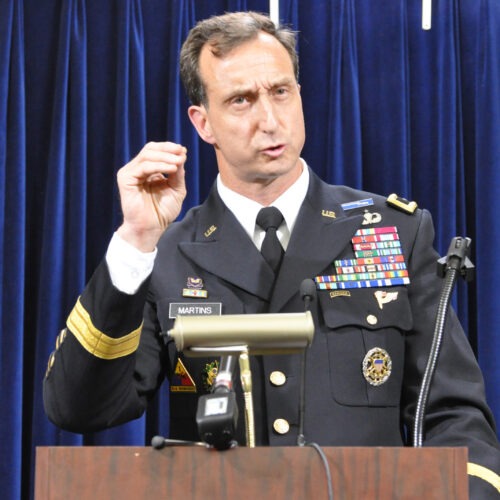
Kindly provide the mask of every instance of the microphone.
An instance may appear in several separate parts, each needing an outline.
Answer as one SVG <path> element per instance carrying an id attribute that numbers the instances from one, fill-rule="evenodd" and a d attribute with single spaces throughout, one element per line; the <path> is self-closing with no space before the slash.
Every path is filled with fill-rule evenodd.
<path id="1" fill-rule="evenodd" d="M 459 273 L 467 282 L 472 280 L 474 277 L 475 266 L 471 262 L 468 257 L 470 251 L 471 239 L 467 237 L 454 237 L 452 239 L 446 256 L 438 260 L 438 264 L 437 273 L 439 277 L 444 278 L 448 272 Z"/>
<path id="2" fill-rule="evenodd" d="M 234 440 L 234 436 L 236 431 L 238 416 L 238 408 L 234 391 L 232 378 L 237 356 L 231 355 L 222 355 L 220 361 L 218 373 L 214 382 L 211 394 L 204 395 L 199 398 L 196 417 L 197 424 L 200 437 L 209 445 L 214 447 L 219 450 L 224 450 L 232 447 L 237 444 Z"/>
<path id="3" fill-rule="evenodd" d="M 299 403 L 299 431 L 297 441 L 298 446 L 304 446 L 306 442 L 304 434 L 305 406 L 305 396 L 306 374 L 306 360 L 307 352 L 305 348 L 302 353 L 301 366 L 301 381 Z M 315 282 L 309 278 L 302 281 L 300 287 L 300 296 L 304 303 L 304 308 L 305 312 L 310 312 L 311 303 L 314 301 L 317 292 Z"/>
<path id="4" fill-rule="evenodd" d="M 194 442 L 182 440 L 172 439 L 168 439 L 158 435 L 152 438 L 151 442 L 151 446 L 156 449 L 161 449 L 167 446 L 199 446 L 206 447 L 205 443 L 199 442 Z"/>
<path id="5" fill-rule="evenodd" d="M 233 438 L 237 422 L 237 407 L 235 393 L 231 391 L 232 385 L 231 375 L 234 356 L 249 355 L 278 354 L 288 354 L 300 352 L 312 343 L 314 332 L 314 322 L 310 310 L 302 313 L 250 314 L 212 316 L 195 316 L 181 315 L 177 316 L 173 328 L 168 331 L 168 336 L 174 340 L 177 350 L 191 357 L 203 357 L 213 353 L 223 356 L 221 363 L 225 367 L 214 387 L 214 392 L 199 398 L 196 419 L 201 440 L 220 450 L 226 449 L 235 445 Z M 308 308 L 313 296 L 310 284 L 306 288 L 306 303 Z"/>
<path id="6" fill-rule="evenodd" d="M 300 287 L 300 292 L 301 298 L 304 302 L 304 309 L 306 312 L 310 310 L 310 305 L 314 300 L 317 294 L 316 287 L 313 279 L 307 278 L 302 281 Z"/>
<path id="7" fill-rule="evenodd" d="M 224 355 L 220 357 L 219 369 L 217 375 L 214 382 L 212 392 L 228 392 L 232 391 L 233 387 L 233 374 L 236 362 L 236 356 L 232 355 Z"/>

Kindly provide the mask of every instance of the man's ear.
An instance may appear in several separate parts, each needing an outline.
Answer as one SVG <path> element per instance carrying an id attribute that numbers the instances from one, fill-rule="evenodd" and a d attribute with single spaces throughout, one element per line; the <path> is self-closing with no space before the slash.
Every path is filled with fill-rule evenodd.
<path id="1" fill-rule="evenodd" d="M 188 109 L 188 115 L 193 125 L 197 131 L 201 139 L 210 144 L 214 144 L 215 142 L 207 115 L 206 109 L 203 105 L 199 106 L 192 105 Z"/>

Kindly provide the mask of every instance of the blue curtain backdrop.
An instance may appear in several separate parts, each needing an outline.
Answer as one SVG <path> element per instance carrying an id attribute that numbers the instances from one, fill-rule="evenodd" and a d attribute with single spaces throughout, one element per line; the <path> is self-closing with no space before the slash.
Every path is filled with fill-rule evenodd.
<path id="1" fill-rule="evenodd" d="M 168 392 L 166 385 L 144 418 L 108 431 L 82 436 L 61 431 L 48 423 L 42 408 L 42 382 L 49 353 L 77 296 L 104 253 L 108 240 L 120 221 L 115 172 L 149 140 L 174 140 L 188 147 L 188 194 L 184 210 L 203 201 L 216 175 L 213 150 L 198 140 L 186 116 L 187 101 L 179 82 L 177 63 L 179 47 L 196 20 L 226 11 L 247 10 L 268 11 L 268 0 L 106 0 L 0 0 L 0 359 L 2 424 L 0 428 L 0 490 L 3 498 L 32 497 L 36 445 L 144 445 L 156 433 L 167 434 Z M 460 284 L 454 301 L 485 375 L 489 403 L 500 422 L 500 336 L 497 331 L 500 222 L 500 3 L 496 0 L 433 0 L 432 30 L 421 30 L 421 0 L 308 0 L 280 0 L 280 19 L 298 29 L 302 93 L 306 117 L 307 141 L 303 156 L 323 179 L 386 194 L 396 192 L 433 211 L 436 227 L 436 248 L 443 255 L 453 235 L 471 236 L 478 278 L 470 285 Z"/>

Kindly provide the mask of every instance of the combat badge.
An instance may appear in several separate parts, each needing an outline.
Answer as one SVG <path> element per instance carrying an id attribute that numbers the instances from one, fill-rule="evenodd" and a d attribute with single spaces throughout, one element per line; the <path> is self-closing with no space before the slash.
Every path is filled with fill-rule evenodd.
<path id="1" fill-rule="evenodd" d="M 202 379 L 204 388 L 207 392 L 211 392 L 211 390 L 217 376 L 219 368 L 219 360 L 215 360 L 210 363 L 207 363 L 204 368 L 202 374 Z"/>
<path id="2" fill-rule="evenodd" d="M 373 386 L 379 386 L 387 381 L 392 372 L 392 361 L 386 350 L 376 347 L 369 351 L 363 359 L 362 368 L 364 377 L 369 384 Z"/>
<path id="3" fill-rule="evenodd" d="M 352 202 L 344 203 L 341 206 L 344 211 L 347 211 L 362 208 L 373 205 L 374 203 L 372 198 L 366 198 L 368 199 L 357 200 Z"/>

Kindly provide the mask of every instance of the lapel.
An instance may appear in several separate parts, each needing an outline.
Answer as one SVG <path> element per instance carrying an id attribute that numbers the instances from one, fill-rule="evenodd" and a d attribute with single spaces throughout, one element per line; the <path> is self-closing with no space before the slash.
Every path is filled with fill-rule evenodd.
<path id="1" fill-rule="evenodd" d="M 280 311 L 283 307 L 293 296 L 299 292 L 301 282 L 307 278 L 313 278 L 328 268 L 350 242 L 352 237 L 363 221 L 363 215 L 346 216 L 341 207 L 341 201 L 336 198 L 336 187 L 323 182 L 310 170 L 310 183 L 307 195 L 301 208 L 277 279 L 270 306 L 270 312 Z"/>
<path id="2" fill-rule="evenodd" d="M 262 299 L 270 302 L 270 312 L 278 312 L 299 291 L 301 282 L 306 278 L 313 278 L 325 270 L 350 242 L 351 238 L 360 226 L 363 219 L 362 214 L 346 217 L 341 207 L 341 202 L 335 198 L 336 188 L 322 182 L 310 169 L 310 183 L 307 195 L 301 208 L 273 290 L 274 275 L 256 247 L 232 213 L 222 202 L 214 185 L 206 201 L 201 205 L 197 219 L 194 241 L 186 241 L 179 243 L 179 249 L 186 257 L 206 271 Z"/>
<path id="3" fill-rule="evenodd" d="M 274 277 L 270 268 L 265 263 L 260 253 L 230 210 L 227 209 L 221 200 L 214 185 L 206 201 L 200 208 L 199 215 L 196 227 L 195 241 L 189 242 L 180 242 L 179 247 L 180 251 L 197 265 L 212 274 L 244 290 L 265 300 L 270 300 Z"/>

